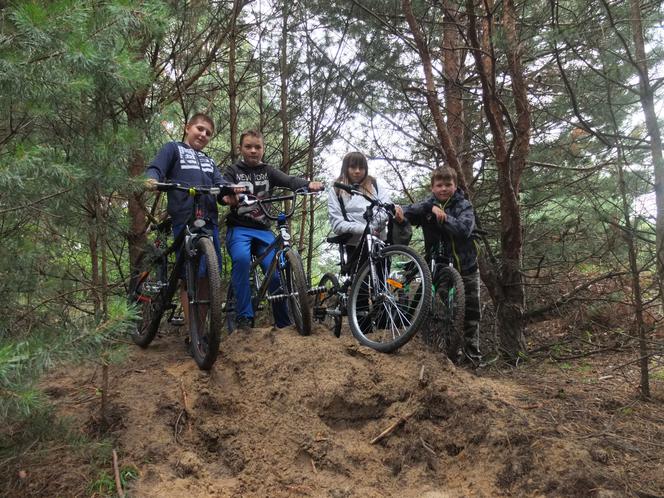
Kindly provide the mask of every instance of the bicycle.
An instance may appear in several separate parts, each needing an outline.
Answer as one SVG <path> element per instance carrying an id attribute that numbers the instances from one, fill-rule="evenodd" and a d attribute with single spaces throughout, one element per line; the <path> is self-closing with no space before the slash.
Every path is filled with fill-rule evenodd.
<path id="1" fill-rule="evenodd" d="M 340 258 L 340 273 L 338 277 L 332 273 L 324 273 L 317 287 L 312 289 L 314 296 L 314 316 L 316 320 L 331 329 L 336 337 L 340 336 L 343 318 L 347 317 L 353 336 L 362 344 L 381 352 L 394 352 L 412 339 L 428 315 L 431 305 L 431 274 L 424 259 L 409 247 L 400 245 L 388 245 L 376 235 L 384 225 L 387 217 L 394 217 L 394 207 L 360 191 L 357 187 L 335 182 L 335 187 L 354 195 L 361 195 L 369 202 L 364 217 L 367 223 L 361 241 L 351 258 L 345 246 L 352 234 L 346 234 L 328 238 L 327 242 L 338 245 Z M 366 259 L 360 257 L 366 253 Z"/>
<path id="2" fill-rule="evenodd" d="M 455 361 L 459 351 L 463 345 L 465 312 L 465 289 L 462 276 L 454 267 L 451 261 L 445 262 L 445 248 L 442 242 L 438 242 L 433 250 L 429 260 L 432 277 L 432 307 L 429 318 L 429 325 L 423 334 L 423 341 L 437 351 L 444 352 L 450 360 Z M 443 230 L 445 225 L 439 225 Z"/>
<path id="3" fill-rule="evenodd" d="M 312 320 L 307 281 L 301 258 L 296 248 L 291 245 L 291 237 L 287 221 L 295 211 L 295 200 L 297 196 L 317 194 L 303 189 L 294 191 L 283 188 L 277 191 L 273 190 L 270 197 L 258 198 L 245 194 L 240 197 L 240 206 L 257 206 L 268 219 L 277 222 L 277 236 L 261 255 L 252 255 L 250 275 L 251 301 L 255 317 L 257 312 L 263 309 L 262 304 L 265 300 L 270 303 L 281 300 L 287 300 L 290 320 L 294 323 L 299 334 L 305 336 L 311 335 Z M 232 333 L 236 327 L 235 293 L 232 285 L 229 285 L 223 308 L 226 315 L 227 332 Z M 275 248 L 277 252 L 263 277 L 258 269 L 259 265 Z M 279 271 L 280 287 L 272 292 L 268 288 L 275 273 Z"/>
<path id="4" fill-rule="evenodd" d="M 176 190 L 187 192 L 194 200 L 191 215 L 184 228 L 170 245 L 165 244 L 171 229 L 170 220 L 159 224 L 151 224 L 149 228 L 158 233 L 155 241 L 142 255 L 137 265 L 139 271 L 132 276 L 129 287 L 128 301 L 138 309 L 139 316 L 132 334 L 133 342 L 145 349 L 155 338 L 164 314 L 169 311 L 168 321 L 173 319 L 177 306 L 173 299 L 184 268 L 188 303 L 188 321 L 192 355 L 201 370 L 209 370 L 217 358 L 222 327 L 221 302 L 221 281 L 218 259 L 213 243 L 211 230 L 207 229 L 200 202 L 202 195 L 224 195 L 234 193 L 233 187 L 209 187 L 185 186 L 175 183 L 155 183 L 156 189 L 161 192 Z"/>

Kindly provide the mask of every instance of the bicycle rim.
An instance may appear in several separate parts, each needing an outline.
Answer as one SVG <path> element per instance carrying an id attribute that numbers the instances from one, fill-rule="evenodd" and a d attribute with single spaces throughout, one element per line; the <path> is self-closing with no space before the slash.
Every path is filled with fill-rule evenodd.
<path id="1" fill-rule="evenodd" d="M 311 309 L 305 275 L 300 256 L 294 248 L 291 248 L 283 253 L 286 263 L 284 267 L 280 269 L 280 276 L 284 293 L 288 295 L 288 306 L 290 316 L 300 334 L 305 336 L 310 335 L 312 318 Z"/>
<path id="2" fill-rule="evenodd" d="M 453 268 L 445 267 L 440 272 L 436 280 L 436 292 L 435 297 L 436 305 L 432 313 L 431 345 L 438 351 L 444 351 L 451 360 L 456 360 L 457 354 L 462 345 L 463 339 L 463 329 L 465 314 L 465 293 L 462 276 Z"/>
<path id="3" fill-rule="evenodd" d="M 319 290 L 314 297 L 313 313 L 316 321 L 333 332 L 336 337 L 340 337 L 342 320 L 340 305 L 340 301 L 338 293 L 339 285 L 337 277 L 330 273 L 325 273 L 318 284 Z"/>
<path id="4" fill-rule="evenodd" d="M 142 269 L 133 279 L 128 295 L 129 304 L 136 307 L 137 315 L 131 334 L 133 342 L 144 348 L 148 346 L 156 336 L 164 310 L 164 295 L 166 284 L 166 271 L 164 267 L 165 263 L 162 258 L 148 258 L 138 264 Z"/>
<path id="5" fill-rule="evenodd" d="M 414 336 L 428 314 L 431 304 L 431 278 L 430 273 L 423 259 L 414 251 L 408 247 L 395 245 L 386 247 L 375 261 L 377 281 L 372 278 L 370 261 L 366 261 L 360 268 L 353 284 L 349 298 L 348 314 L 351 330 L 360 343 L 382 352 L 392 352 L 404 345 Z"/>
<path id="6" fill-rule="evenodd" d="M 207 370 L 211 368 L 218 355 L 222 323 L 221 310 L 221 282 L 217 255 L 211 240 L 207 238 L 200 238 L 196 244 L 196 255 L 190 259 L 189 269 L 196 276 L 194 288 L 188 290 L 189 302 L 189 323 L 192 351 L 195 360 L 200 369 Z"/>

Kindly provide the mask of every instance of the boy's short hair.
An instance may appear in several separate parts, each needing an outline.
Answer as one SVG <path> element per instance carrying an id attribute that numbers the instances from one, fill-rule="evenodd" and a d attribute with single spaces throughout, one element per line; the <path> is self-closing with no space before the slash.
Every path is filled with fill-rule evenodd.
<path id="1" fill-rule="evenodd" d="M 213 133 L 215 130 L 215 125 L 213 119 L 208 115 L 204 113 L 196 113 L 188 120 L 187 124 L 189 125 L 201 121 L 207 122 L 211 126 Z"/>
<path id="2" fill-rule="evenodd" d="M 245 137 L 247 136 L 251 136 L 261 140 L 264 141 L 264 138 L 262 133 L 256 129 L 247 129 L 241 133 L 239 141 L 239 145 L 241 146 Z"/>
<path id="3" fill-rule="evenodd" d="M 448 166 L 442 166 L 432 172 L 431 179 L 431 186 L 433 186 L 436 182 L 441 181 L 452 181 L 456 186 L 457 182 L 457 175 L 456 171 L 452 168 Z"/>

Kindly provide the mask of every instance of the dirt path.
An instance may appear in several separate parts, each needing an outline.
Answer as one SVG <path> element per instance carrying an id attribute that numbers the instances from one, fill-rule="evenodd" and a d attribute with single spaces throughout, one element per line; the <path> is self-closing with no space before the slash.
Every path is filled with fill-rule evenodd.
<path id="1" fill-rule="evenodd" d="M 664 415 L 661 403 L 637 403 L 618 378 L 595 385 L 582 375 L 563 375 L 552 366 L 526 368 L 511 372 L 492 368 L 476 373 L 452 367 L 443 356 L 429 352 L 417 339 L 392 356 L 361 347 L 347 334 L 338 340 L 320 328 L 310 337 L 301 337 L 293 330 L 260 329 L 248 334 L 237 333 L 224 340 L 218 361 L 211 373 L 201 372 L 186 354 L 177 332 L 160 337 L 145 351 L 132 347 L 128 361 L 110 369 L 112 429 L 121 463 L 135 465 L 141 474 L 128 491 L 134 497 L 275 497 L 288 496 L 355 497 L 393 497 L 598 496 L 664 496 Z M 70 402 L 85 387 L 100 381 L 89 367 L 61 370 L 47 380 L 47 386 L 62 413 L 81 418 L 84 427 L 97 417 L 98 401 Z M 375 445 L 370 441 L 404 416 L 408 420 Z"/>

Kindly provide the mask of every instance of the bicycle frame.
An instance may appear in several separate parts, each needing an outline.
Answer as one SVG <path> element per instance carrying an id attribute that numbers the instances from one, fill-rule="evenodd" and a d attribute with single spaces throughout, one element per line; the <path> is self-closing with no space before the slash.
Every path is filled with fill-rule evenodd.
<path id="1" fill-rule="evenodd" d="M 251 304 L 255 312 L 261 309 L 260 302 L 264 299 L 271 303 L 282 300 L 287 300 L 289 304 L 289 314 L 301 335 L 309 335 L 311 327 L 311 320 L 309 307 L 305 301 L 307 293 L 306 278 L 299 255 L 291 243 L 291 236 L 289 232 L 287 219 L 293 214 L 295 202 L 289 205 L 292 209 L 288 211 L 282 207 L 275 216 L 268 206 L 280 201 L 290 202 L 295 200 L 296 195 L 306 195 L 310 192 L 296 191 L 291 191 L 288 195 L 276 196 L 263 199 L 244 197 L 240 200 L 240 205 L 249 206 L 257 205 L 268 219 L 277 221 L 277 233 L 274 239 L 260 255 L 252 255 L 250 270 L 252 287 Z M 231 314 L 227 315 L 227 323 L 230 331 L 234 330 L 234 299 L 232 288 L 229 288 L 226 304 L 223 309 Z M 275 273 L 281 278 L 280 292 L 271 295 L 269 287 L 275 278 Z M 257 269 L 274 250 L 274 256 L 262 277 Z"/>
<path id="2" fill-rule="evenodd" d="M 173 242 L 163 249 L 161 236 L 167 232 L 165 224 L 157 225 L 159 243 L 155 244 L 156 253 L 145 260 L 147 271 L 141 272 L 131 283 L 129 300 L 142 306 L 141 321 L 132 335 L 134 342 L 141 347 L 147 347 L 157 334 L 164 313 L 171 309 L 169 320 L 173 317 L 177 305 L 173 302 L 180 280 L 184 278 L 187 289 L 188 314 L 185 307 L 185 313 L 189 320 L 189 332 L 191 340 L 191 351 L 199 367 L 204 370 L 211 368 L 218 354 L 221 304 L 220 297 L 221 282 L 218 267 L 218 256 L 212 240 L 214 232 L 206 227 L 201 201 L 203 195 L 216 195 L 235 191 L 236 187 L 187 187 L 177 184 L 157 183 L 156 188 L 160 191 L 180 190 L 193 197 L 192 210 L 188 220 Z M 177 251 L 177 257 L 173 265 L 171 255 Z M 183 277 L 183 268 L 187 269 Z M 204 265 L 208 268 L 202 272 Z"/>
<path id="3" fill-rule="evenodd" d="M 355 250 L 358 255 L 353 264 L 353 268 L 347 268 L 349 255 L 346 250 L 348 237 L 340 236 L 329 238 L 328 242 L 335 241 L 339 246 L 339 256 L 342 270 L 338 273 L 339 288 L 335 289 L 341 305 L 339 312 L 332 310 L 325 310 L 329 315 L 342 317 L 348 315 L 347 305 L 350 289 L 353 282 L 353 278 L 357 273 L 362 263 L 359 257 L 366 250 L 369 263 L 372 281 L 376 282 L 380 281 L 376 265 L 381 250 L 387 246 L 386 242 L 371 233 L 371 225 L 373 218 L 373 206 L 380 206 L 386 208 L 390 206 L 382 206 L 378 201 L 353 189 L 352 193 L 361 195 L 370 202 L 366 210 L 365 217 L 367 223 L 360 243 Z M 315 294 L 326 290 L 319 286 L 310 289 L 309 294 Z M 374 297 L 382 298 L 386 295 L 385 289 L 380 289 Z M 347 185 L 335 183 L 335 186 L 351 193 Z M 350 273 L 343 272 L 346 268 Z"/>

